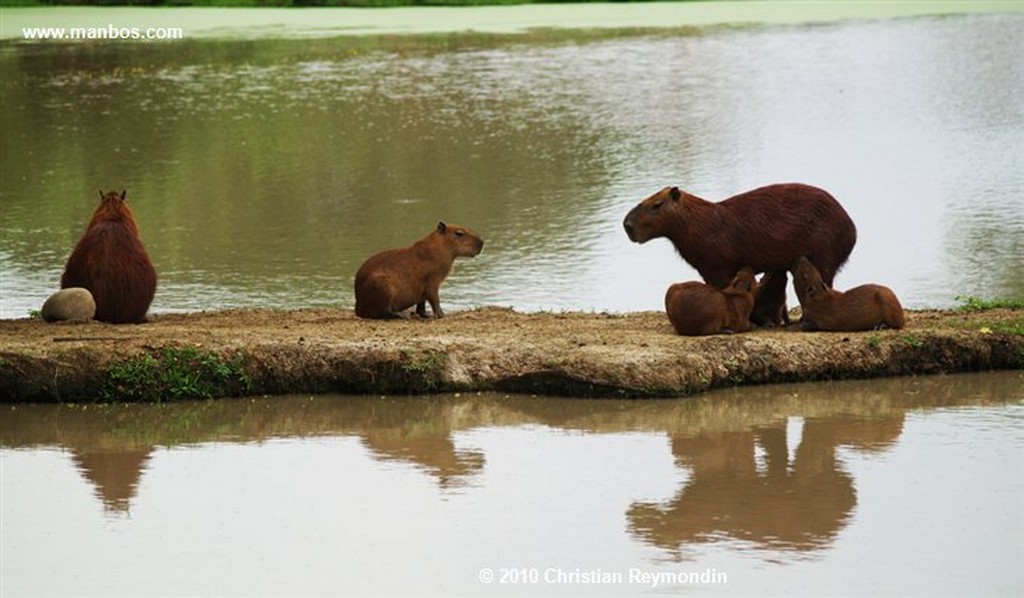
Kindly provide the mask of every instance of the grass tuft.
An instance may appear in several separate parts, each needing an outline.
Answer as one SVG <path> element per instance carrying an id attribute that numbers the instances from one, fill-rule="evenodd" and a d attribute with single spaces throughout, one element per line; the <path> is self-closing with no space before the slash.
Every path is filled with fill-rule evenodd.
<path id="1" fill-rule="evenodd" d="M 975 296 L 968 295 L 964 296 L 958 296 L 954 299 L 959 302 L 957 309 L 961 311 L 972 312 L 983 311 L 993 309 L 1024 309 L 1024 299 L 1012 299 L 1008 298 L 988 300 L 982 299 Z"/>
<path id="2" fill-rule="evenodd" d="M 158 402 L 188 399 L 205 399 L 242 394 L 251 388 L 251 382 L 244 369 L 244 357 L 239 353 L 229 359 L 191 347 L 167 347 L 158 351 L 135 356 L 123 362 L 117 363 L 108 368 L 105 381 L 100 394 L 103 400 L 116 400 Z"/>

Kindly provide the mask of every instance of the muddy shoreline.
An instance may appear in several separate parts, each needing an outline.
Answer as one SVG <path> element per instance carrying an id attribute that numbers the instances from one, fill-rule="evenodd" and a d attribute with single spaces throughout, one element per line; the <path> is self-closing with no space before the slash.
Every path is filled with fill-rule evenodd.
<path id="1" fill-rule="evenodd" d="M 244 310 L 158 315 L 141 325 L 111 325 L 93 322 L 50 324 L 35 319 L 0 320 L 0 402 L 146 401 L 296 393 L 409 394 L 487 390 L 566 396 L 611 397 L 669 397 L 689 395 L 724 386 L 1024 368 L 1024 310 L 1002 309 L 979 311 L 909 311 L 906 329 L 850 333 L 800 333 L 760 329 L 746 334 L 692 338 L 675 336 L 664 313 L 520 313 L 504 308 L 491 307 L 455 313 L 439 321 L 364 321 L 344 309 Z"/>

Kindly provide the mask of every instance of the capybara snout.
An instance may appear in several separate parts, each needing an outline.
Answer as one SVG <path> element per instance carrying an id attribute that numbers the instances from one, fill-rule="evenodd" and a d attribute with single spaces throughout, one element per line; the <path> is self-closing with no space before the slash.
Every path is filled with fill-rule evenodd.
<path id="1" fill-rule="evenodd" d="M 454 260 L 458 257 L 475 257 L 481 252 L 484 244 L 483 239 L 469 228 L 439 222 L 435 230 L 409 247 L 383 251 L 367 259 L 357 272 L 355 279 L 356 315 L 363 318 L 394 318 L 405 317 L 404 311 L 415 305 L 417 315 L 427 318 L 426 303 L 430 303 L 433 316 L 439 318 L 444 316 L 439 300 L 439 288 L 451 271 Z"/>
<path id="2" fill-rule="evenodd" d="M 680 190 L 676 187 L 666 187 L 642 201 L 628 213 L 623 222 L 624 229 L 631 241 L 642 244 L 653 238 L 666 235 L 665 224 L 665 216 L 662 212 L 667 212 L 675 207 L 672 202 L 677 202 L 681 196 Z"/>
<path id="3" fill-rule="evenodd" d="M 446 225 L 446 230 L 444 234 L 451 235 L 454 240 L 455 254 L 459 257 L 474 257 L 480 254 L 484 244 L 484 240 L 471 230 L 467 228 L 455 225 Z"/>

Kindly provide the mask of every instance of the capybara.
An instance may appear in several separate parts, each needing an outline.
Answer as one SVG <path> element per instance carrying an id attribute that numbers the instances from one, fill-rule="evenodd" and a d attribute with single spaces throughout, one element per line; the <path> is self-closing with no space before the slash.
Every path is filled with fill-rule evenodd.
<path id="1" fill-rule="evenodd" d="M 787 270 L 798 256 L 806 256 L 819 266 L 823 278 L 829 285 L 850 254 L 856 241 L 856 229 L 845 210 L 830 194 L 820 188 L 798 183 L 768 185 L 713 203 L 668 186 L 643 200 L 628 213 L 623 224 L 629 238 L 636 243 L 644 243 L 653 238 L 668 237 L 682 258 L 695 268 L 706 282 L 718 288 L 725 288 L 740 267 L 750 266 L 755 273 L 770 272 L 783 292 L 767 292 L 759 296 L 754 313 L 759 319 L 784 309 Z"/>
<path id="2" fill-rule="evenodd" d="M 895 294 L 887 287 L 875 284 L 864 284 L 842 292 L 830 288 L 824 281 L 818 269 L 806 257 L 799 257 L 792 267 L 795 290 L 803 312 L 802 320 L 792 326 L 798 330 L 846 331 L 865 331 L 884 327 L 902 329 L 905 323 L 904 312 Z"/>
<path id="3" fill-rule="evenodd" d="M 83 287 L 91 292 L 96 304 L 95 320 L 113 323 L 136 323 L 144 321 L 156 290 L 157 274 L 140 239 L 138 227 L 133 212 L 125 200 L 126 192 L 111 191 L 105 194 L 101 191 L 101 199 L 84 234 L 68 259 L 61 280 L 61 288 Z"/>
<path id="4" fill-rule="evenodd" d="M 406 317 L 403 311 L 415 305 L 418 316 L 427 317 L 425 305 L 429 301 L 435 319 L 444 316 L 439 300 L 439 288 L 450 272 L 456 257 L 474 257 L 481 252 L 484 242 L 480 236 L 468 228 L 439 222 L 435 230 L 409 247 L 386 250 L 367 259 L 357 272 L 355 279 L 356 315 L 363 318 L 391 318 Z"/>
<path id="5" fill-rule="evenodd" d="M 96 311 L 96 305 L 90 290 L 80 287 L 68 287 L 60 290 L 52 294 L 44 303 L 40 311 L 40 315 L 45 322 L 70 321 L 86 321 L 94 318 Z"/>
<path id="6" fill-rule="evenodd" d="M 750 329 L 750 313 L 754 305 L 757 292 L 757 284 L 752 268 L 746 267 L 740 270 L 728 286 L 721 290 L 704 283 L 694 281 L 672 284 L 667 291 L 665 298 L 666 310 L 670 321 L 678 334 L 690 336 L 745 332 Z"/>

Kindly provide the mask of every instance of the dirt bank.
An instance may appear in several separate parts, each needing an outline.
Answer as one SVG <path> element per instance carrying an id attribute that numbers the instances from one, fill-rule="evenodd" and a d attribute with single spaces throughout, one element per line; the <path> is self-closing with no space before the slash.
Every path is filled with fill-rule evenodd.
<path id="1" fill-rule="evenodd" d="M 357 319 L 350 310 L 312 309 L 291 311 L 245 310 L 155 316 L 143 325 L 48 324 L 38 320 L 0 320 L 0 401 L 149 400 L 253 394 L 306 393 L 416 393 L 469 390 L 498 390 L 574 396 L 680 396 L 728 385 L 1024 368 L 1024 310 L 999 309 L 976 312 L 909 311 L 905 330 L 855 333 L 799 333 L 765 329 L 739 335 L 692 338 L 675 336 L 664 313 L 518 313 L 504 308 L 484 308 L 450 315 L 439 321 L 366 321 Z"/>

